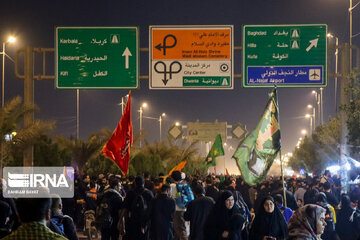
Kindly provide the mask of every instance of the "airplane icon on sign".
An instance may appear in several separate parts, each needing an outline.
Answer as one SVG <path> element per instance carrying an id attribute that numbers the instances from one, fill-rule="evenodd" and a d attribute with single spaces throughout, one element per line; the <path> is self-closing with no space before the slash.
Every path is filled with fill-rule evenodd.
<path id="1" fill-rule="evenodd" d="M 310 69 L 309 72 L 309 80 L 314 80 L 312 81 L 320 80 L 320 69 Z"/>

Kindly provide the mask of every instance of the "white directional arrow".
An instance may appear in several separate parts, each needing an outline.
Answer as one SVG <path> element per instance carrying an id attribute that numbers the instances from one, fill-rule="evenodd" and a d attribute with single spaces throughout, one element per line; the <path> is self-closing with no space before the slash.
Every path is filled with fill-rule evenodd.
<path id="1" fill-rule="evenodd" d="M 316 49 L 318 42 L 319 38 L 316 39 L 308 41 L 310 42 L 310 44 L 306 49 L 307 53 L 308 52 L 313 48 L 311 47 L 315 47 Z"/>
<path id="2" fill-rule="evenodd" d="M 129 67 L 129 56 L 133 56 L 132 55 L 129 49 L 128 48 L 127 46 L 122 55 L 123 56 L 125 56 L 125 69 L 128 69 Z"/>

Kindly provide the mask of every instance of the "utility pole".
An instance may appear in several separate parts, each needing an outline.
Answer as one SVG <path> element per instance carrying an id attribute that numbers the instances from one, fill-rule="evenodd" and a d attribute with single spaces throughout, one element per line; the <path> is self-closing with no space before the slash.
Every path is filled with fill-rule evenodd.
<path id="1" fill-rule="evenodd" d="M 346 119 L 347 121 L 346 113 L 344 109 L 340 109 L 340 161 L 339 166 L 341 166 L 340 171 L 340 178 L 342 185 L 341 189 L 341 193 L 347 193 L 348 189 L 347 188 L 348 179 L 347 178 L 347 171 L 345 167 L 347 160 L 348 153 L 347 142 L 348 131 L 347 126 Z M 351 51 L 349 43 L 345 43 L 341 49 L 341 72 L 340 95 L 340 105 L 349 103 L 349 98 L 346 94 L 345 90 L 349 85 L 350 63 L 350 51 Z"/>
<path id="2" fill-rule="evenodd" d="M 24 61 L 25 68 L 24 72 L 25 76 L 24 81 L 24 106 L 30 106 L 34 104 L 34 90 L 33 81 L 34 77 L 33 66 L 33 48 L 29 46 L 27 46 L 24 53 L 25 63 Z M 29 167 L 33 166 L 33 146 L 29 146 L 24 149 L 23 156 L 23 161 L 24 167 Z M 30 112 L 25 113 L 24 118 L 24 127 L 26 128 L 30 126 L 33 122 L 34 120 L 34 114 L 32 111 Z"/>
<path id="3" fill-rule="evenodd" d="M 160 115 L 159 119 L 159 123 L 160 133 L 159 131 L 160 135 L 159 134 L 160 137 L 160 143 L 162 140 L 162 115 Z"/>
<path id="4" fill-rule="evenodd" d="M 77 106 L 76 110 L 77 108 L 76 119 L 76 139 L 79 140 L 79 128 L 80 122 L 79 123 L 80 112 L 79 114 L 80 108 L 79 110 L 80 106 L 80 102 L 79 104 L 80 98 L 80 94 L 79 89 L 76 90 L 77 96 Z"/>
<path id="5" fill-rule="evenodd" d="M 142 127 L 142 118 L 143 110 L 142 105 L 139 110 L 140 118 L 139 117 L 140 121 L 140 138 L 141 136 L 139 144 L 140 148 L 142 147 L 142 138 L 141 140 L 142 136 L 142 132 L 143 134 Z"/>
<path id="6" fill-rule="evenodd" d="M 19 78 L 24 79 L 24 106 L 32 106 L 34 103 L 34 87 L 33 80 L 35 79 L 39 80 L 46 79 L 55 79 L 55 75 L 46 75 L 46 53 L 50 52 L 54 52 L 54 48 L 35 48 L 28 46 L 27 47 L 20 49 L 16 52 L 15 65 L 15 75 Z M 25 148 L 23 154 L 23 167 L 33 167 L 33 145 Z M 43 57 L 42 74 L 34 75 L 34 52 L 42 53 Z M 29 112 L 24 114 L 24 129 L 32 125 L 34 121 L 34 112 Z M 19 74 L 19 57 L 20 53 L 24 53 L 24 75 Z"/>

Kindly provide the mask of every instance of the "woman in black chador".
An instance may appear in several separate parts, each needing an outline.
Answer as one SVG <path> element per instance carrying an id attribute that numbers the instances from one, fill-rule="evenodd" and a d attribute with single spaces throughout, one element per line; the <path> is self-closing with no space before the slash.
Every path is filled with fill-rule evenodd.
<path id="1" fill-rule="evenodd" d="M 250 239 L 255 240 L 264 240 L 262 239 L 271 240 L 284 240 L 287 236 L 287 225 L 284 217 L 281 212 L 277 207 L 274 200 L 271 196 L 266 196 L 263 200 L 256 212 L 256 215 L 251 227 L 250 232 Z"/>
<path id="2" fill-rule="evenodd" d="M 213 211 L 210 215 L 205 226 L 204 239 L 211 240 L 227 239 L 230 240 L 245 240 L 242 236 L 241 230 L 244 230 L 246 218 L 241 214 L 239 206 L 235 202 L 234 197 L 231 191 L 225 190 L 221 194 L 217 202 Z"/>

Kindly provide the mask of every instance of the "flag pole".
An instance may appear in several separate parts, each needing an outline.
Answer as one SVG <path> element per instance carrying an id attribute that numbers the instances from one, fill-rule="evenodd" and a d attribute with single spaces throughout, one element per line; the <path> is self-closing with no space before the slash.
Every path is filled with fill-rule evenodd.
<path id="1" fill-rule="evenodd" d="M 287 203 L 286 192 L 285 182 L 283 166 L 283 161 L 282 157 L 281 144 L 280 146 L 279 154 L 280 158 L 281 171 L 282 183 L 283 189 L 284 205 L 285 209 L 287 207 Z M 278 110 L 278 121 L 279 127 L 281 130 L 280 123 L 280 113 L 278 101 L 278 96 L 277 92 L 276 92 L 276 103 Z M 276 90 L 277 91 L 277 86 L 275 85 L 274 84 L 275 92 Z M 280 138 L 281 140 L 281 137 Z"/>
<path id="2" fill-rule="evenodd" d="M 286 192 L 285 183 L 284 174 L 283 167 L 283 163 L 281 148 L 279 152 L 280 157 L 281 169 L 282 182 L 283 188 L 284 204 L 285 209 L 287 206 Z"/>

